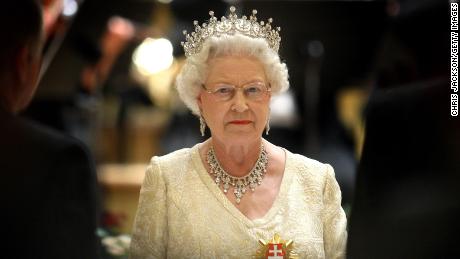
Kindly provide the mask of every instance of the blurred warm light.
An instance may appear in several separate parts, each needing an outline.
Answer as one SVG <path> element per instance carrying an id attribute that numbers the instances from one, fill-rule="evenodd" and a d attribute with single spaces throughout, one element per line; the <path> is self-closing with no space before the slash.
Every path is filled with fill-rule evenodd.
<path id="1" fill-rule="evenodd" d="M 178 62 L 174 61 L 170 68 L 162 71 L 151 76 L 147 80 L 146 84 L 149 94 L 154 102 L 156 104 L 160 107 L 168 107 L 170 102 L 172 87 L 174 85 L 174 81 L 180 66 Z"/>
<path id="2" fill-rule="evenodd" d="M 64 0 L 64 7 L 62 13 L 65 16 L 69 17 L 75 15 L 78 9 L 78 3 L 74 0 Z"/>
<path id="3" fill-rule="evenodd" d="M 164 4 L 168 4 L 172 2 L 172 0 L 156 0 L 159 2 Z"/>
<path id="4" fill-rule="evenodd" d="M 270 123 L 277 126 L 288 127 L 295 127 L 299 120 L 298 113 L 296 107 L 294 94 L 289 90 L 273 97 L 270 106 L 271 113 L 270 111 Z"/>
<path id="5" fill-rule="evenodd" d="M 46 0 L 48 1 L 43 1 L 43 23 L 46 36 L 46 39 L 52 33 L 57 23 L 59 17 L 63 11 L 64 5 L 64 1 L 62 0 Z"/>
<path id="6" fill-rule="evenodd" d="M 130 39 L 134 36 L 135 32 L 135 28 L 131 21 L 122 17 L 118 16 L 114 16 L 109 19 L 108 26 L 108 28 L 110 32 L 120 36 L 121 37 L 126 39 Z"/>
<path id="7" fill-rule="evenodd" d="M 363 145 L 364 141 L 365 131 L 364 125 L 363 110 L 367 103 L 369 94 L 368 91 L 361 86 L 347 86 L 337 92 L 336 97 L 336 104 L 338 117 L 342 124 L 349 133 L 353 136 L 355 144 L 355 155 L 358 160 L 360 159 Z"/>
<path id="8" fill-rule="evenodd" d="M 146 76 L 154 74 L 167 69 L 172 65 L 173 61 L 173 49 L 172 45 L 170 41 L 164 38 L 157 39 L 147 38 L 142 43 L 135 51 L 133 55 L 133 62 L 137 69 L 140 73 Z"/>

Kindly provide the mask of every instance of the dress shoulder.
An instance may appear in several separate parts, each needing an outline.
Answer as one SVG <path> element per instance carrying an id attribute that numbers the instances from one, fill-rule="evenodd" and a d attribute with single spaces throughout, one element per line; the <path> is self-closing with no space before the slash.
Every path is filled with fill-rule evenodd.
<path id="1" fill-rule="evenodd" d="M 191 148 L 184 148 L 177 150 L 162 156 L 155 156 L 151 158 L 150 162 L 151 166 L 153 164 L 167 165 L 180 163 L 184 163 L 184 162 L 190 154 Z"/>
<path id="2" fill-rule="evenodd" d="M 291 157 L 291 169 L 294 169 L 300 176 L 307 177 L 324 178 L 332 176 L 334 177 L 334 171 L 331 165 L 316 160 L 305 156 L 300 154 L 291 153 L 287 150 L 288 158 Z"/>
<path id="3" fill-rule="evenodd" d="M 301 163 L 308 167 L 318 167 L 325 166 L 326 164 L 319 161 L 305 156 L 300 154 L 295 153 L 291 153 L 288 151 L 290 153 L 294 160 L 298 162 L 299 163 Z"/>
<path id="4" fill-rule="evenodd" d="M 166 185 L 177 183 L 178 184 L 183 181 L 185 176 L 190 172 L 191 166 L 191 153 L 194 148 L 184 148 L 162 156 L 156 156 L 152 157 L 146 173 L 146 178 L 160 177 L 164 180 Z"/>

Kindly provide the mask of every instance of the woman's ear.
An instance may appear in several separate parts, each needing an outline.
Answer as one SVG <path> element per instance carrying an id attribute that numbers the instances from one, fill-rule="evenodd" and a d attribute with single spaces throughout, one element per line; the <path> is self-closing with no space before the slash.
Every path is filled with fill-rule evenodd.
<path id="1" fill-rule="evenodd" d="M 201 93 L 196 97 L 198 98 L 196 98 L 198 106 L 201 112 L 202 108 L 202 104 Z"/>

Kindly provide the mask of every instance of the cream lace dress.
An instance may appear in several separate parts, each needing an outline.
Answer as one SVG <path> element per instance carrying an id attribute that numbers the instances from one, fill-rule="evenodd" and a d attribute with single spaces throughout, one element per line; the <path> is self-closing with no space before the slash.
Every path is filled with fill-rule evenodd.
<path id="1" fill-rule="evenodd" d="M 346 218 L 341 206 L 341 193 L 331 166 L 287 151 L 285 170 L 279 193 L 271 208 L 264 217 L 254 220 L 248 219 L 225 197 L 206 170 L 199 154 L 198 145 L 188 149 L 182 149 L 162 157 L 153 157 L 148 167 L 140 193 L 140 198 L 132 235 L 131 258 L 251 258 L 260 247 L 258 239 L 271 239 L 276 231 L 284 240 L 294 240 L 294 251 L 300 254 L 299 258 L 341 258 L 345 257 L 346 236 Z"/>

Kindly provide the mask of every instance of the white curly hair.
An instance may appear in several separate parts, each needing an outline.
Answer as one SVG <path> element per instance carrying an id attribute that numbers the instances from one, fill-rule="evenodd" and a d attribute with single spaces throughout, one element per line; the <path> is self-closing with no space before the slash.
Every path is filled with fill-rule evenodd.
<path id="1" fill-rule="evenodd" d="M 287 67 L 285 63 L 281 62 L 279 55 L 269 47 L 267 42 L 263 39 L 259 38 L 253 38 L 237 33 L 234 35 L 223 35 L 219 37 L 211 37 L 204 43 L 200 52 L 188 57 L 176 79 L 176 86 L 180 97 L 193 114 L 200 116 L 200 112 L 197 100 L 201 90 L 201 85 L 205 82 L 207 74 L 207 64 L 210 59 L 227 55 L 236 56 L 249 56 L 257 58 L 263 64 L 268 81 L 271 86 L 271 93 L 275 95 L 289 89 L 288 72 Z"/>

